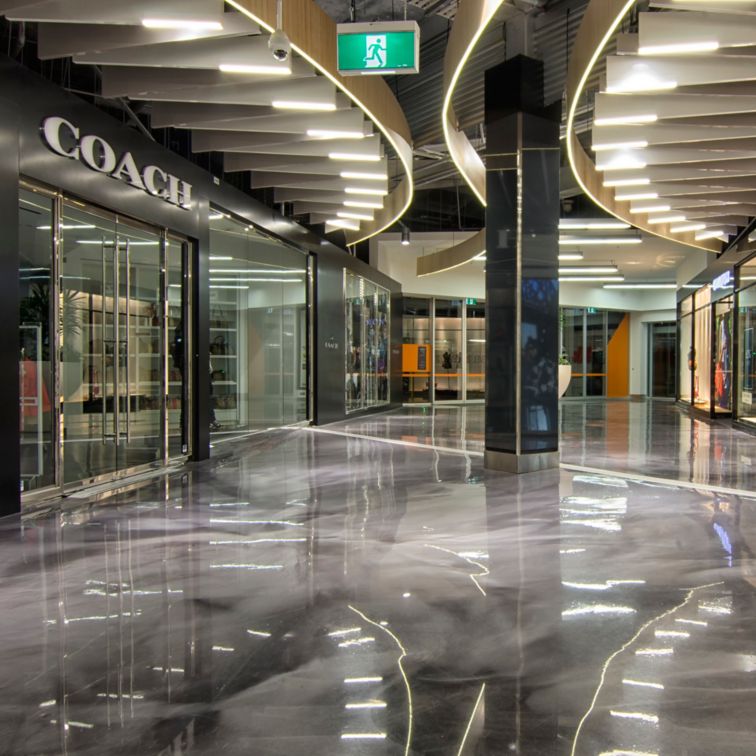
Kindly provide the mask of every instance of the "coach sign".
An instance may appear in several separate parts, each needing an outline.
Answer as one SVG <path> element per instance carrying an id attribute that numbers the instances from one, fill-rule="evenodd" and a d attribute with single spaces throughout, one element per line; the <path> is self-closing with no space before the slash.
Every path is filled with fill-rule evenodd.
<path id="1" fill-rule="evenodd" d="M 131 152 L 127 151 L 119 156 L 106 140 L 96 135 L 81 135 L 79 128 L 66 119 L 58 116 L 44 118 L 41 129 L 43 139 L 49 148 L 57 154 L 67 158 L 78 160 L 92 170 L 109 176 L 187 210 L 191 204 L 192 185 L 165 171 L 156 165 L 138 166 Z"/>

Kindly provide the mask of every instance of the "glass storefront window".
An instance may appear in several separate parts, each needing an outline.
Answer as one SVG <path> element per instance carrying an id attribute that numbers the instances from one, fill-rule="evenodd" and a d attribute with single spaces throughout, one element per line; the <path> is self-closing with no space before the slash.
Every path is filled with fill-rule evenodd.
<path id="1" fill-rule="evenodd" d="M 349 271 L 344 268 L 346 367 L 345 404 L 347 412 L 385 404 L 389 402 L 389 338 L 390 316 L 390 293 L 382 287 Z"/>
<path id="2" fill-rule="evenodd" d="M 404 297 L 402 361 L 403 402 L 430 402 L 431 360 L 432 342 L 430 328 L 430 312 L 431 300 L 427 299 Z"/>
<path id="3" fill-rule="evenodd" d="M 693 334 L 693 318 L 692 311 L 688 310 L 688 314 L 681 316 L 679 323 L 679 373 L 678 377 L 679 393 L 679 399 L 688 403 L 692 401 L 692 370 L 694 369 L 695 361 L 692 338 Z"/>
<path id="4" fill-rule="evenodd" d="M 585 383 L 587 396 L 605 396 L 606 366 L 607 361 L 606 356 L 607 337 L 605 319 L 605 312 L 589 308 L 586 313 L 586 370 Z"/>
<path id="5" fill-rule="evenodd" d="M 346 339 L 346 379 L 345 392 L 347 412 L 387 403 L 388 399 L 388 338 L 390 298 L 387 290 L 345 269 L 344 276 Z"/>
<path id="6" fill-rule="evenodd" d="M 562 354 L 566 354 L 572 367 L 572 378 L 565 394 L 568 397 L 580 397 L 584 395 L 585 356 L 584 351 L 584 312 L 582 308 L 563 308 L 561 312 Z"/>
<path id="7" fill-rule="evenodd" d="M 24 492 L 52 485 L 55 481 L 54 453 L 53 370 L 54 344 L 53 311 L 54 300 L 53 267 L 53 198 L 43 193 L 21 188 L 19 195 L 19 290 L 20 297 L 19 338 L 19 362 L 21 465 L 21 487 Z"/>
<path id="8" fill-rule="evenodd" d="M 485 359 L 486 341 L 485 318 L 485 308 L 483 304 L 468 305 L 466 307 L 466 346 L 467 350 L 466 359 L 467 366 L 466 383 L 466 396 L 467 400 L 485 398 Z"/>
<path id="9" fill-rule="evenodd" d="M 435 401 L 454 401 L 462 399 L 462 302 L 458 300 L 435 299 L 435 338 L 434 361 L 435 380 L 434 389 Z"/>
<path id="10" fill-rule="evenodd" d="M 134 471 L 163 464 L 167 459 L 189 453 L 188 404 L 191 357 L 187 349 L 188 239 L 22 181 L 19 193 L 20 248 L 19 253 L 20 322 L 19 345 L 21 475 L 22 492 L 54 487 L 72 489 Z"/>
<path id="11" fill-rule="evenodd" d="M 714 397 L 714 411 L 728 413 L 732 412 L 732 374 L 733 356 L 732 352 L 733 344 L 733 300 L 731 296 L 719 301 L 714 306 L 714 384 L 713 389 Z"/>
<path id="12" fill-rule="evenodd" d="M 308 345 L 307 288 L 308 259 L 305 254 L 259 232 L 251 227 L 215 210 L 210 225 L 210 353 L 206 357 L 211 380 L 211 429 L 214 435 L 228 436 L 251 430 L 304 420 L 307 414 L 307 351 Z"/>
<path id="13" fill-rule="evenodd" d="M 693 361 L 693 400 L 694 406 L 704 409 L 710 409 L 711 401 L 711 355 L 712 335 L 711 286 L 705 286 L 696 293 L 694 303 L 694 341 L 692 357 Z"/>
<path id="14" fill-rule="evenodd" d="M 738 393 L 736 405 L 738 419 L 751 423 L 756 425 L 756 285 L 752 285 L 740 291 L 738 297 L 738 322 L 739 350 L 737 367 L 738 381 Z"/>

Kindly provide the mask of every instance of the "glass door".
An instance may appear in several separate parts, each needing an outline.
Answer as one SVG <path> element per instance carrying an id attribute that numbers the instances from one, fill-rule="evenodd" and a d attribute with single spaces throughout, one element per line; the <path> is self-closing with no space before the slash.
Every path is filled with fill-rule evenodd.
<path id="1" fill-rule="evenodd" d="M 658 322 L 650 324 L 650 352 L 649 361 L 651 378 L 650 385 L 650 396 L 660 398 L 674 398 L 676 394 L 676 363 L 677 359 L 676 322 Z"/>
<path id="2" fill-rule="evenodd" d="M 434 402 L 462 400 L 462 372 L 464 363 L 462 351 L 463 347 L 462 332 L 462 300 L 435 299 L 434 367 Z"/>
<path id="3" fill-rule="evenodd" d="M 114 409 L 114 436 L 118 469 L 129 469 L 162 461 L 162 428 L 164 385 L 164 356 L 166 352 L 162 327 L 161 286 L 161 235 L 155 231 L 118 220 L 113 262 L 113 286 L 119 295 L 108 303 L 114 308 L 113 354 L 117 357 L 114 374 L 115 390 L 118 400 Z"/>
<path id="4" fill-rule="evenodd" d="M 63 206 L 61 229 L 59 296 L 59 370 L 60 380 L 62 479 L 63 484 L 99 477 L 117 470 L 116 439 L 120 431 L 116 426 L 118 404 L 117 387 L 120 382 L 119 368 L 122 362 L 117 345 L 115 308 L 117 281 L 116 223 L 114 217 L 100 216 L 68 203 Z"/>
<path id="5" fill-rule="evenodd" d="M 186 242 L 165 236 L 155 229 L 66 201 L 62 204 L 59 303 L 60 310 L 61 462 L 63 486 L 90 481 L 159 463 L 187 451 L 185 367 L 187 363 L 185 296 Z"/>

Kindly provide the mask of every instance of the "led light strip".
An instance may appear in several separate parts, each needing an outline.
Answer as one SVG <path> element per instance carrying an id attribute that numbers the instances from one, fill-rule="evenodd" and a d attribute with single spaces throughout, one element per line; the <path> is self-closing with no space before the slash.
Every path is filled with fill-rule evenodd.
<path id="1" fill-rule="evenodd" d="M 496 13 L 504 2 L 504 0 L 489 0 L 483 7 L 480 21 L 478 27 L 468 43 L 454 70 L 444 95 L 441 117 L 445 141 L 455 166 L 472 191 L 485 208 L 487 199 L 478 190 L 470 177 L 458 160 L 453 147 L 451 137 L 449 112 L 455 88 L 467 61 L 472 54 L 477 43 Z M 471 144 L 469 149 L 473 149 Z"/>
<path id="2" fill-rule="evenodd" d="M 566 135 L 567 157 L 574 176 L 581 190 L 599 206 L 612 216 L 624 221 L 629 220 L 613 209 L 604 204 L 598 196 L 591 191 L 581 175 L 577 165 L 576 147 L 579 143 L 574 129 L 578 107 L 587 83 L 607 45 L 614 36 L 622 22 L 636 4 L 636 0 L 627 0 L 620 5 L 616 16 L 611 22 L 587 63 L 579 78 L 578 83 L 570 97 L 566 123 Z M 599 119 L 594 119 L 594 126 L 617 125 L 632 123 L 651 123 L 657 120 L 656 114 L 641 114 Z M 651 192 L 647 194 L 615 196 L 614 201 L 621 201 L 647 199 L 658 199 L 658 193 Z M 590 15 L 591 5 L 595 6 L 608 4 L 610 0 L 593 0 L 585 14 L 582 24 Z M 671 238 L 644 225 L 643 230 L 666 239 Z M 686 245 L 711 251 L 711 247 L 686 241 Z M 572 72 L 568 70 L 568 83 Z"/>
<path id="3" fill-rule="evenodd" d="M 406 213 L 412 203 L 414 196 L 414 184 L 412 160 L 410 150 L 410 156 L 405 155 L 398 142 L 398 137 L 375 116 L 371 110 L 334 75 L 297 45 L 292 42 L 291 48 L 331 82 L 337 89 L 345 94 L 377 127 L 391 146 L 403 166 L 408 186 L 406 199 L 401 209 L 381 226 L 350 242 L 356 244 L 382 232 L 391 226 Z M 275 31 L 274 27 L 266 22 L 247 8 L 238 0 L 227 0 L 228 4 L 249 18 L 271 34 Z"/>

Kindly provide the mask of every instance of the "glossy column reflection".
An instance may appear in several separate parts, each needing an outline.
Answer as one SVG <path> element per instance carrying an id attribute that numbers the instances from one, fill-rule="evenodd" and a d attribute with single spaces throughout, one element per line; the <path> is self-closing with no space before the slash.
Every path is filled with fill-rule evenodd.
<path id="1" fill-rule="evenodd" d="M 560 104 L 543 107 L 543 63 L 520 55 L 486 72 L 487 188 L 486 228 L 487 376 L 486 417 L 486 467 L 522 473 L 558 465 L 557 393 L 558 311 L 559 132 Z"/>
<path id="2" fill-rule="evenodd" d="M 560 510 L 554 504 L 560 497 L 560 475 L 557 469 L 539 474 L 523 477 L 488 475 L 486 481 L 486 515 L 490 556 L 490 576 L 487 580 L 488 615 L 496 618 L 495 636 L 500 640 L 487 679 L 483 700 L 484 712 L 480 748 L 469 753 L 499 754 L 510 753 L 549 753 L 557 739 L 559 703 L 554 671 L 562 666 L 560 640 L 561 607 L 560 562 Z M 538 532 L 539 548 L 535 554 L 531 535 Z"/>

